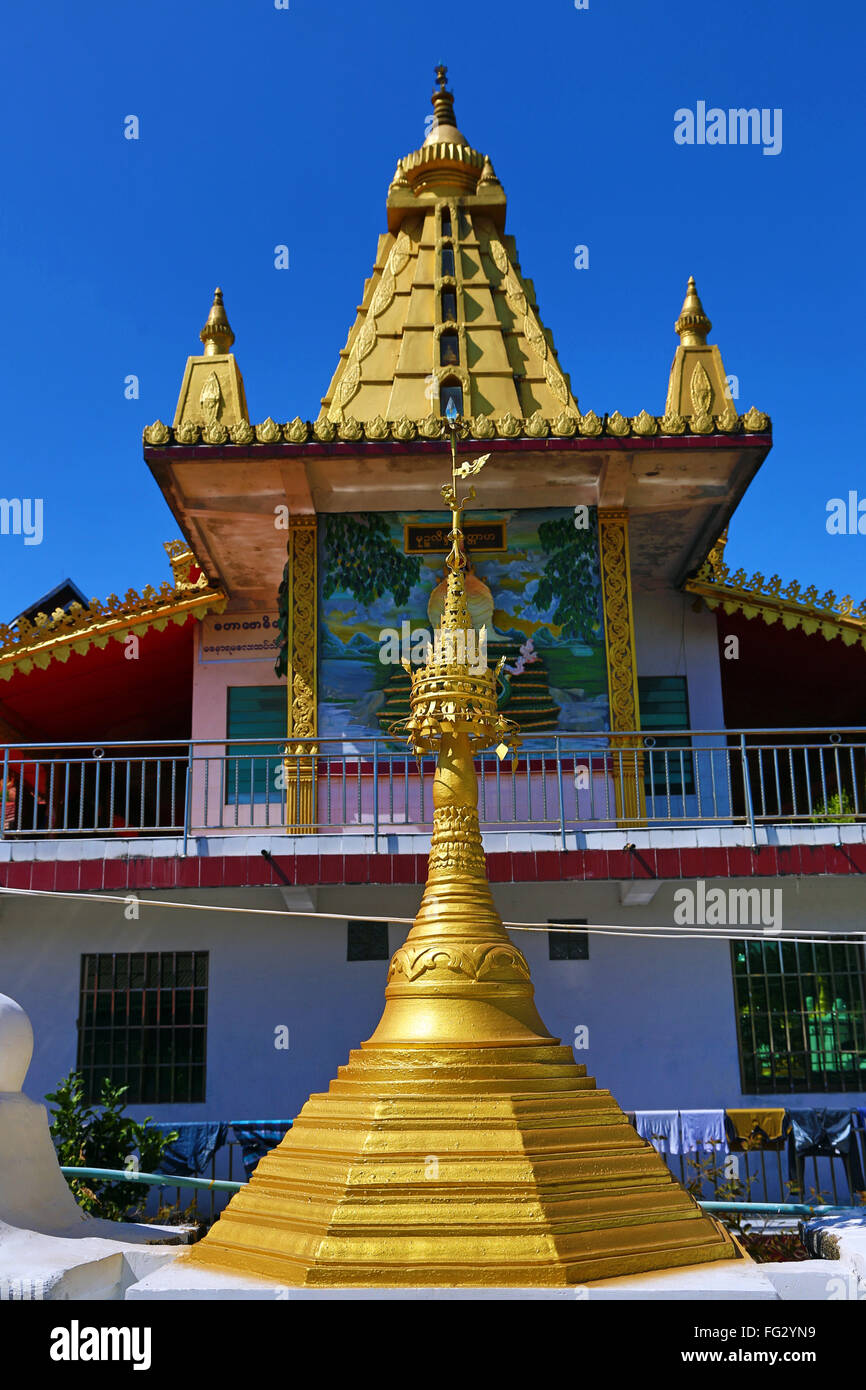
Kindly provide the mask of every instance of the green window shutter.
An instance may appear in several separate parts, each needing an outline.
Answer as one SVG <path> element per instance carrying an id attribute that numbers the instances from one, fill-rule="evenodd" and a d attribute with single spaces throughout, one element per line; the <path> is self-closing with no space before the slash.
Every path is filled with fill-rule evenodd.
<path id="1" fill-rule="evenodd" d="M 232 740 L 274 738 L 278 741 L 268 746 L 230 742 L 227 747 L 226 802 L 248 804 L 251 798 L 256 802 L 280 802 L 283 793 L 276 790 L 276 779 L 287 737 L 287 696 L 285 686 L 246 686 L 228 688 L 227 739 Z"/>
<path id="2" fill-rule="evenodd" d="M 687 682 L 683 676 L 659 677 L 638 677 L 638 683 L 641 729 L 645 734 L 656 730 L 686 730 L 690 727 Z M 664 796 L 668 794 L 680 796 L 693 795 L 695 791 L 692 753 L 679 754 L 677 750 L 691 749 L 691 739 L 669 736 L 656 739 L 653 749 L 648 751 L 644 761 L 645 790 L 648 795 Z"/>

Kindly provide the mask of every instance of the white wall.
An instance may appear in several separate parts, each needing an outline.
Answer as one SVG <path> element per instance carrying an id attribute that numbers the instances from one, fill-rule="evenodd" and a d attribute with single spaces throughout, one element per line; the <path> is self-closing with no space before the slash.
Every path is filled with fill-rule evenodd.
<path id="1" fill-rule="evenodd" d="M 671 591 L 662 592 L 633 592 L 636 652 L 639 675 L 651 677 L 685 676 L 687 680 L 691 727 L 697 729 L 723 729 L 722 689 L 717 635 L 716 616 L 701 605 L 701 612 L 694 612 L 695 596 Z"/>
<path id="2" fill-rule="evenodd" d="M 21 1003 L 34 1022 L 35 1050 L 26 1090 L 37 1100 L 75 1065 L 80 958 L 84 952 L 209 949 L 210 955 L 207 1100 L 203 1105 L 134 1107 L 133 1114 L 154 1113 L 158 1118 L 259 1119 L 294 1115 L 311 1091 L 325 1089 L 351 1048 L 371 1035 L 381 1014 L 387 962 L 347 962 L 344 921 L 226 915 L 142 907 L 139 922 L 126 922 L 121 905 L 84 902 L 14 899 L 0 904 L 0 988 Z M 729 945 L 725 942 L 635 940 L 592 935 L 589 961 L 549 961 L 546 935 L 513 933 L 531 966 L 540 1012 L 549 1028 L 572 1043 L 576 1024 L 588 1025 L 590 1046 L 577 1057 L 625 1109 L 733 1106 L 752 1099 L 741 1095 Z M 616 884 L 499 885 L 493 890 L 501 913 L 512 920 L 587 917 L 591 922 L 654 925 L 672 922 L 674 884 L 663 884 L 652 904 L 638 909 L 621 907 Z M 785 930 L 831 924 L 839 930 L 863 930 L 863 889 L 859 879 L 783 880 Z M 320 888 L 319 911 L 411 917 L 420 901 L 420 888 Z M 276 889 L 236 889 L 171 895 L 173 899 L 280 909 L 282 902 Z M 766 1104 L 800 1106 L 866 1104 L 866 1096 L 803 1093 L 760 1098 Z M 274 1049 L 274 1030 L 282 1024 L 290 1028 L 290 1050 Z M 392 952 L 400 944 L 407 928 L 394 924 L 389 935 Z M 760 887 L 779 887 L 779 880 L 761 879 Z"/>

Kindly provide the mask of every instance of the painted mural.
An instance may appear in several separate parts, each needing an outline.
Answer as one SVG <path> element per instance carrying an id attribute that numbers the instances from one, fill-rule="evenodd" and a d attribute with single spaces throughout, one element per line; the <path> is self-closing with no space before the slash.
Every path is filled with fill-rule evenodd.
<path id="1" fill-rule="evenodd" d="M 466 512 L 467 593 L 474 624 L 488 626 L 488 662 L 506 658 L 500 681 L 500 708 L 527 733 L 600 730 L 608 726 L 608 707 L 596 514 L 593 509 L 550 508 L 500 512 Z M 409 678 L 396 655 L 396 641 L 410 660 L 419 660 L 418 635 L 435 629 L 444 591 L 446 541 L 442 512 L 361 515 L 332 514 L 319 517 L 319 735 L 350 740 L 383 733 L 409 712 Z"/>

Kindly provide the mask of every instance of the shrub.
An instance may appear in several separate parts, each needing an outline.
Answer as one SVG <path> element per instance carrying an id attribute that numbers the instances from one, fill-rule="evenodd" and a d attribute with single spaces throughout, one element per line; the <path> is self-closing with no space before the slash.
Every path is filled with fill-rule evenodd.
<path id="1" fill-rule="evenodd" d="M 53 1103 L 51 1130 L 60 1164 L 64 1166 L 123 1169 L 132 1155 L 137 1154 L 141 1172 L 157 1171 L 166 1147 L 177 1137 L 176 1133 L 164 1134 L 152 1126 L 152 1116 L 139 1123 L 125 1114 L 127 1086 L 115 1086 L 107 1078 L 103 1080 L 97 1109 L 84 1102 L 84 1080 L 80 1072 L 71 1071 L 45 1099 Z M 147 1202 L 147 1186 L 108 1179 L 67 1177 L 68 1182 L 79 1205 L 89 1214 L 114 1220 L 124 1220 L 138 1216 Z"/>

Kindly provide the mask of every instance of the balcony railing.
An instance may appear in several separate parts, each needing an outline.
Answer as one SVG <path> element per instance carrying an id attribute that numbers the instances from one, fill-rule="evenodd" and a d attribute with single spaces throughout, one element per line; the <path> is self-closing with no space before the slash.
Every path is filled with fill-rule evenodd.
<path id="1" fill-rule="evenodd" d="M 415 759 L 398 740 L 384 737 L 349 741 L 324 738 L 294 740 L 288 748 L 271 740 L 223 741 L 0 746 L 0 838 L 113 837 L 216 834 L 355 833 L 379 836 L 430 829 L 435 758 Z M 475 757 L 482 827 L 558 831 L 564 845 L 568 831 L 618 826 L 747 826 L 754 840 L 757 826 L 771 824 L 834 824 L 866 821 L 866 728 L 840 729 L 676 730 L 624 733 L 591 732 L 527 735 L 517 753 L 500 760 L 494 750 Z"/>

